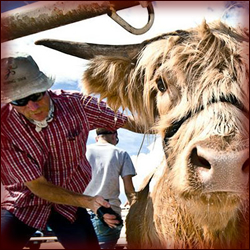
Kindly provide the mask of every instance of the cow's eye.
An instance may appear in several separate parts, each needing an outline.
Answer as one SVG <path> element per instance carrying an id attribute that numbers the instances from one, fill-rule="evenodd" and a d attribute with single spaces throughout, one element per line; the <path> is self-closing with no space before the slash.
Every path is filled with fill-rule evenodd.
<path id="1" fill-rule="evenodd" d="M 167 87 L 165 83 L 162 78 L 158 78 L 160 79 L 157 79 L 156 84 L 157 82 L 157 86 L 160 92 L 161 91 L 163 94 L 167 89 Z"/>

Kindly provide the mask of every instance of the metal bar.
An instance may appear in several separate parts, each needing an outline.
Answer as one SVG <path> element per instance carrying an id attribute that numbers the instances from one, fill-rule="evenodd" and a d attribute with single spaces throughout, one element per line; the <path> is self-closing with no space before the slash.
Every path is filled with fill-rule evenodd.
<path id="1" fill-rule="evenodd" d="M 117 10 L 119 10 L 135 6 L 140 5 L 139 1 L 41 1 L 8 11 L 1 14 L 1 42 L 3 42 L 15 39 L 21 37 L 36 33 L 53 28 L 68 24 L 86 19 L 104 14 L 110 13 L 110 8 L 111 6 Z"/>
<path id="2" fill-rule="evenodd" d="M 58 241 L 57 237 L 55 236 L 41 236 L 39 237 L 31 237 L 29 241 L 43 241 L 41 242 L 50 241 Z"/>
<path id="3" fill-rule="evenodd" d="M 149 30 L 153 24 L 154 20 L 154 11 L 153 7 L 151 3 L 149 3 L 147 7 L 148 13 L 148 21 L 146 25 L 144 27 L 140 28 L 136 28 L 132 26 L 123 19 L 117 14 L 115 9 L 113 8 L 111 8 L 111 13 L 108 14 L 111 18 L 126 30 L 131 33 L 136 35 L 140 35 L 143 34 Z"/>

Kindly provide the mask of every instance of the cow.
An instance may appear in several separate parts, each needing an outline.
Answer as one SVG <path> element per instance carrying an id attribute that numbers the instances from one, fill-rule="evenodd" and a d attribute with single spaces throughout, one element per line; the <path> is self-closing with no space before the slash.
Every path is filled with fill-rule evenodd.
<path id="1" fill-rule="evenodd" d="M 194 28 L 166 33 L 140 43 L 131 45 L 102 45 L 45 39 L 35 42 L 37 43 L 90 61 L 83 75 L 82 83 L 86 94 L 100 94 L 100 99 L 106 98 L 107 103 L 114 109 L 128 109 L 147 133 L 156 133 L 161 136 L 164 155 L 162 163 L 148 179 L 140 191 L 134 195 L 135 199 L 127 216 L 126 229 L 128 248 L 137 249 L 148 249 L 152 248 L 165 249 L 180 249 L 249 248 L 249 62 L 249 41 L 247 29 L 233 28 L 219 20 L 209 23 L 204 20 L 201 24 Z"/>

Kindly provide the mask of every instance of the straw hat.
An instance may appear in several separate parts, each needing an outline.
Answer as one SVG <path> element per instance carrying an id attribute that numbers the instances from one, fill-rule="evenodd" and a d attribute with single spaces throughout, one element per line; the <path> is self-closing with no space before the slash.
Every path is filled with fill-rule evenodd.
<path id="1" fill-rule="evenodd" d="M 54 83 L 54 79 L 47 77 L 44 73 L 40 71 L 36 63 L 30 55 L 24 56 L 10 57 L 1 59 L 1 103 L 8 103 L 15 100 L 21 99 L 33 94 L 45 91 L 51 87 Z"/>

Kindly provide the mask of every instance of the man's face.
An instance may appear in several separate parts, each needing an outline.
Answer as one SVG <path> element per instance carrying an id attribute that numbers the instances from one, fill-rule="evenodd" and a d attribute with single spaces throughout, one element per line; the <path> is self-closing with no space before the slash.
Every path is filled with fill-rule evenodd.
<path id="1" fill-rule="evenodd" d="M 48 115 L 48 114 L 50 107 L 50 98 L 47 92 L 38 100 L 36 101 L 29 100 L 27 104 L 24 106 L 17 106 L 12 104 L 12 105 L 18 112 L 19 113 L 23 115 L 28 119 L 36 120 L 37 121 L 41 121 L 45 119 Z"/>

